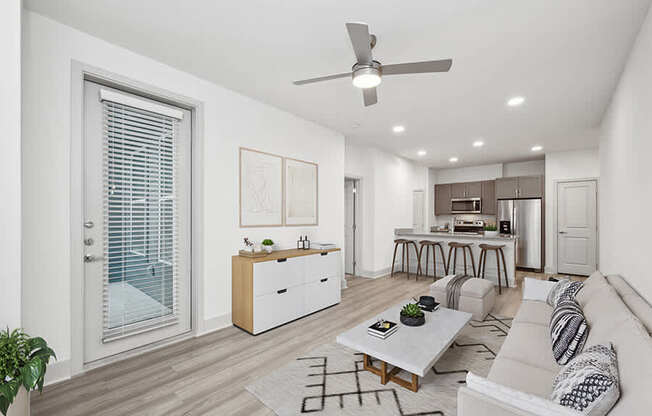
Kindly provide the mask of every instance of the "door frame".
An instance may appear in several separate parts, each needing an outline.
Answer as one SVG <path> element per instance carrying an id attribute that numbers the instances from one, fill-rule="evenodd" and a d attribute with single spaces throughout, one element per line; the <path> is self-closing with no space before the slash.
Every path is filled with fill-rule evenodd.
<path id="1" fill-rule="evenodd" d="M 559 184 L 564 183 L 584 182 L 591 181 L 595 182 L 596 186 L 596 248 L 595 246 L 596 254 L 596 267 L 599 271 L 600 264 L 599 253 L 599 231 L 600 233 L 599 224 L 599 177 L 586 177 L 588 178 L 558 179 L 553 180 L 554 190 L 552 197 L 553 207 L 552 229 L 554 234 L 554 239 L 551 235 L 552 240 L 554 261 L 553 273 L 559 274 L 558 251 L 558 192 Z"/>
<path id="2" fill-rule="evenodd" d="M 356 225 L 354 240 L 355 242 L 355 260 L 354 275 L 361 276 L 366 273 L 361 267 L 363 256 L 363 252 L 362 248 L 364 227 L 363 229 L 363 210 L 365 205 L 363 200 L 364 194 L 364 178 L 359 175 L 344 173 L 344 180 L 350 180 L 354 181 L 356 191 L 355 202 L 355 216 L 354 221 Z M 347 288 L 345 274 L 347 273 L 343 273 L 342 282 L 342 288 Z M 342 259 L 343 270 L 346 271 L 345 256 L 343 252 Z M 343 212 L 346 216 L 346 203 L 344 200 Z"/>
<path id="3" fill-rule="evenodd" d="M 71 60 L 71 131 L 70 154 L 70 255 L 71 277 L 70 297 L 71 323 L 71 341 L 70 374 L 74 376 L 85 372 L 91 369 L 160 348 L 183 339 L 191 338 L 201 333 L 204 324 L 199 318 L 199 311 L 203 310 L 203 300 L 199 294 L 203 293 L 203 223 L 203 130 L 204 109 L 202 102 L 179 94 L 86 64 L 76 60 Z M 137 348 L 96 361 L 91 364 L 84 364 L 84 267 L 83 259 L 84 183 L 84 80 L 89 80 L 128 92 L 133 93 L 187 109 L 192 113 L 191 128 L 191 233 L 190 266 L 191 282 L 191 328 L 189 332 Z"/>

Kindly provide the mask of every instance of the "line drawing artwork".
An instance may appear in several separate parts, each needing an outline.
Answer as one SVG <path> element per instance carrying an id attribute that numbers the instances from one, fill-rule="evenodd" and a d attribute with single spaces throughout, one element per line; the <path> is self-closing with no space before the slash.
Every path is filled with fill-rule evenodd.
<path id="1" fill-rule="evenodd" d="M 316 225 L 318 221 L 317 216 L 318 211 L 317 206 L 318 168 L 316 164 L 292 159 L 286 159 L 286 224 L 293 225 Z"/>
<path id="2" fill-rule="evenodd" d="M 269 226 L 282 224 L 282 157 L 240 148 L 240 204 L 240 226 Z"/>

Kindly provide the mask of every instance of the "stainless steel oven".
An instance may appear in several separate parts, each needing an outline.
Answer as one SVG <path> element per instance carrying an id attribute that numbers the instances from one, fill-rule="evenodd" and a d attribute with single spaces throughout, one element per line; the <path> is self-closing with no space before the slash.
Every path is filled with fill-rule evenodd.
<path id="1" fill-rule="evenodd" d="M 451 199 L 451 209 L 453 214 L 481 214 L 481 198 L 455 198 Z"/>

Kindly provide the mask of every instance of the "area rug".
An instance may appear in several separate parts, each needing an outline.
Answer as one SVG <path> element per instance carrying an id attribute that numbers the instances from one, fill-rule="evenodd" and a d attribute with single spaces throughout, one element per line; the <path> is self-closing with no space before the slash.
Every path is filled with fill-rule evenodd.
<path id="1" fill-rule="evenodd" d="M 391 382 L 385 385 L 380 384 L 379 377 L 364 370 L 360 353 L 335 343 L 324 344 L 268 375 L 258 379 L 245 388 L 279 416 L 308 414 L 334 416 L 435 415 L 455 416 L 457 389 L 464 384 L 466 375 L 469 371 L 482 376 L 487 376 L 494 359 L 502 345 L 511 325 L 511 318 L 504 318 L 488 315 L 484 321 L 470 321 L 451 347 L 420 382 L 420 388 L 416 394 Z M 404 373 L 400 373 L 400 377 L 409 377 Z"/>

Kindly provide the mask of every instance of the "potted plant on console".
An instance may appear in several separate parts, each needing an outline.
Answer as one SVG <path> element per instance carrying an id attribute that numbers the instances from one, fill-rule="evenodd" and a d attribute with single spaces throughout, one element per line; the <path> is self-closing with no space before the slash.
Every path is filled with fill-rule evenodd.
<path id="1" fill-rule="evenodd" d="M 37 389 L 42 392 L 45 375 L 50 358 L 56 358 L 55 352 L 51 349 L 43 338 L 37 337 L 30 337 L 20 329 L 16 329 L 10 332 L 8 328 L 0 332 L 0 413 L 7 416 L 29 416 L 29 399 L 30 391 Z"/>
<path id="2" fill-rule="evenodd" d="M 274 242 L 270 239 L 264 239 L 261 244 L 266 252 L 267 250 L 267 253 L 271 253 L 273 250 L 273 246 Z"/>
<path id="3" fill-rule="evenodd" d="M 484 226 L 484 235 L 487 237 L 496 237 L 498 236 L 498 232 L 496 224 L 491 224 L 491 223 Z"/>
<path id="4" fill-rule="evenodd" d="M 423 312 L 416 303 L 405 304 L 400 312 L 400 322 L 408 326 L 420 326 L 425 324 L 425 316 Z"/>

